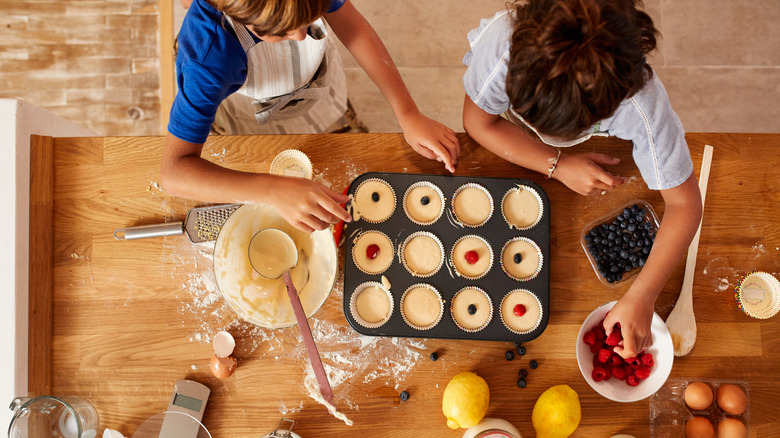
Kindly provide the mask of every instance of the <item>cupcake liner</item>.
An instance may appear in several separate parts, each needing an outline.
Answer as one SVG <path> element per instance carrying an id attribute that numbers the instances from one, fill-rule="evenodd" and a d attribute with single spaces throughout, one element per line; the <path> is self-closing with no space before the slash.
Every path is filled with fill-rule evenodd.
<path id="1" fill-rule="evenodd" d="M 366 328 L 370 328 L 371 329 L 383 326 L 390 318 L 394 310 L 394 301 L 391 292 L 382 283 L 370 281 L 371 282 L 365 282 L 357 286 L 350 298 L 349 308 L 354 320 L 360 325 Z M 387 295 L 389 302 L 389 309 L 386 318 L 381 321 L 372 323 L 365 320 L 359 313 L 356 308 L 356 304 L 357 298 L 364 289 L 369 287 L 375 287 L 385 292 Z"/>
<path id="2" fill-rule="evenodd" d="M 523 335 L 531 333 L 537 329 L 543 319 L 544 311 L 540 300 L 534 293 L 526 289 L 516 289 L 506 293 L 502 299 L 498 313 L 503 324 L 509 331 L 518 335 Z M 522 331 L 511 328 L 504 319 L 503 314 L 503 309 L 506 299 L 515 292 L 525 292 L 534 298 L 539 307 L 539 316 L 535 324 L 531 328 Z"/>
<path id="3" fill-rule="evenodd" d="M 476 333 L 487 327 L 492 320 L 494 315 L 494 312 L 492 300 L 489 295 L 481 288 L 474 286 L 468 286 L 459 290 L 455 293 L 450 301 L 450 316 L 457 327 L 467 333 Z M 471 329 L 463 326 L 461 324 L 454 316 L 454 305 L 457 295 L 466 290 L 475 290 L 481 292 L 486 297 L 489 304 L 489 314 L 487 320 L 479 327 Z"/>
<path id="4" fill-rule="evenodd" d="M 308 156 L 304 153 L 298 150 L 292 149 L 280 152 L 273 160 L 270 167 L 269 173 L 277 175 L 293 176 L 312 180 L 313 170 L 311 162 Z"/>
<path id="5" fill-rule="evenodd" d="M 427 181 L 421 181 L 413 184 L 408 187 L 404 194 L 403 201 L 403 208 L 406 215 L 412 222 L 418 225 L 425 226 L 433 224 L 440 219 L 445 210 L 445 198 L 440 188 L 432 183 Z M 407 203 L 408 198 L 414 188 L 418 187 L 429 187 L 433 189 L 439 197 L 441 202 L 441 207 L 439 212 L 434 219 L 426 222 L 415 219 L 408 210 Z"/>
<path id="6" fill-rule="evenodd" d="M 483 225 L 491 218 L 494 211 L 494 203 L 493 198 L 489 191 L 484 187 L 475 183 L 466 183 L 458 188 L 453 194 L 451 204 L 451 209 L 454 220 L 464 227 L 477 228 Z M 460 193 L 467 188 L 475 188 L 485 193 L 488 198 L 490 206 L 489 208 L 489 212 L 485 218 L 481 222 L 474 224 L 466 223 L 463 219 L 459 217 L 455 208 L 456 203 L 455 200 Z"/>
<path id="7" fill-rule="evenodd" d="M 504 244 L 501 251 L 500 260 L 501 268 L 506 275 L 516 281 L 525 282 L 532 280 L 540 273 L 544 263 L 542 251 L 538 245 L 531 239 L 522 236 L 520 237 L 516 237 L 511 239 Z M 510 244 L 517 241 L 525 241 L 532 245 L 538 254 L 538 264 L 532 274 L 524 278 L 517 277 L 509 272 L 504 265 L 504 253 Z"/>
<path id="8" fill-rule="evenodd" d="M 772 275 L 766 272 L 760 271 L 752 271 L 740 278 L 735 288 L 735 299 L 741 310 L 748 315 L 754 318 L 761 319 L 767 319 L 776 315 L 780 310 L 780 281 Z"/>
<path id="9" fill-rule="evenodd" d="M 483 278 L 491 269 L 494 262 L 494 255 L 493 250 L 489 242 L 484 238 L 480 236 L 471 234 L 472 235 L 465 235 L 457 239 L 451 248 L 448 261 L 450 266 L 454 269 L 456 274 L 461 277 L 471 280 L 477 280 Z M 460 271 L 455 263 L 455 250 L 459 243 L 468 238 L 474 238 L 483 242 L 488 249 L 489 257 L 489 263 L 483 272 L 475 276 L 468 275 Z"/>
<path id="10" fill-rule="evenodd" d="M 423 331 L 428 330 L 436 326 L 441 320 L 444 310 L 444 301 L 441 296 L 441 295 L 432 285 L 423 283 L 417 283 L 408 287 L 401 296 L 399 308 L 403 320 L 408 325 L 414 329 Z M 435 294 L 438 299 L 440 306 L 438 316 L 433 323 L 426 326 L 418 326 L 409 321 L 405 311 L 404 310 L 404 303 L 409 292 L 420 287 L 427 288 Z"/>
<path id="11" fill-rule="evenodd" d="M 391 185 L 387 182 L 381 179 L 375 178 L 368 178 L 360 183 L 355 190 L 353 195 L 351 198 L 351 205 L 353 212 L 357 211 L 357 218 L 353 213 L 353 217 L 356 221 L 361 219 L 367 222 L 376 224 L 384 222 L 392 216 L 395 211 L 397 200 L 395 192 Z M 360 203 L 357 200 L 357 196 L 360 192 L 361 188 L 371 182 L 377 182 L 385 185 L 389 190 L 392 195 L 392 208 L 386 216 L 380 219 L 366 217 L 365 212 L 365 207 L 361 209 Z"/>
<path id="12" fill-rule="evenodd" d="M 507 191 L 502 198 L 501 205 L 501 212 L 504 219 L 506 221 L 510 228 L 514 228 L 518 230 L 529 230 L 538 224 L 541 220 L 544 214 L 543 202 L 537 190 L 525 185 L 517 185 L 516 187 Z M 529 226 L 522 227 L 512 223 L 507 217 L 504 207 L 506 200 L 511 193 L 520 191 L 521 189 L 532 194 L 537 202 L 539 209 L 539 213 L 534 221 Z"/>
<path id="13" fill-rule="evenodd" d="M 398 254 L 401 263 L 408 272 L 415 277 L 426 278 L 435 275 L 441 268 L 444 263 L 445 255 L 443 244 L 439 238 L 430 232 L 423 231 L 419 231 L 409 235 L 400 246 Z M 414 238 L 424 236 L 432 239 L 437 243 L 440 253 L 440 258 L 439 263 L 436 268 L 429 272 L 424 274 L 415 272 L 407 265 L 405 254 L 406 247 Z"/>
<path id="14" fill-rule="evenodd" d="M 384 233 L 380 231 L 374 230 L 367 230 L 359 233 L 354 239 L 352 249 L 352 256 L 354 265 L 362 272 L 368 275 L 376 275 L 381 274 L 386 271 L 392 264 L 394 257 L 394 250 L 393 243 L 388 236 Z M 358 260 L 356 252 L 358 249 L 358 242 L 367 235 L 373 233 L 383 236 L 386 239 L 390 246 L 390 252 L 391 256 L 390 261 L 386 267 L 380 271 L 376 272 L 369 272 L 365 270 L 363 266 L 356 260 Z"/>

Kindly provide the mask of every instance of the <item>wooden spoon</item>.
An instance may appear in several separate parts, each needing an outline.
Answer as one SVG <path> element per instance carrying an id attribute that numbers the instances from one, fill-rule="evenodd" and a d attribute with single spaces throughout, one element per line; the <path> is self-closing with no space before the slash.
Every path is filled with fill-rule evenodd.
<path id="1" fill-rule="evenodd" d="M 673 341 L 675 356 L 683 356 L 689 354 L 696 342 L 697 328 L 692 303 L 692 288 L 701 230 L 701 221 L 696 233 L 689 247 L 687 257 L 682 287 L 675 306 L 666 320 L 666 324 Z M 699 187 L 701 194 L 703 211 L 712 159 L 713 147 L 705 144 L 699 181 Z"/>

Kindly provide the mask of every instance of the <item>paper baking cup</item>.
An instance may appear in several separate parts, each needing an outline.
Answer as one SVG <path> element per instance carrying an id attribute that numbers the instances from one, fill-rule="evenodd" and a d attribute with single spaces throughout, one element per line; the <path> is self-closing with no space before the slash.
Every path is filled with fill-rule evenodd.
<path id="1" fill-rule="evenodd" d="M 374 230 L 370 230 L 362 232 L 355 237 L 352 248 L 352 256 L 354 265 L 362 272 L 369 275 L 377 275 L 382 273 L 386 271 L 392 264 L 394 257 L 394 248 L 393 243 L 386 234 L 380 231 Z M 358 247 L 357 243 L 365 236 L 372 233 L 380 235 L 385 238 L 389 242 L 392 256 L 389 264 L 382 270 L 378 272 L 369 272 L 363 269 L 363 267 L 357 262 L 356 251 Z"/>
<path id="2" fill-rule="evenodd" d="M 392 204 L 392 208 L 388 214 L 384 217 L 380 219 L 370 219 L 366 217 L 363 211 L 358 210 L 359 218 L 367 222 L 376 224 L 384 222 L 393 215 L 397 201 L 397 197 L 393 188 L 388 182 L 381 179 L 375 178 L 370 178 L 363 181 L 359 184 L 354 192 L 352 203 L 356 203 L 357 196 L 362 188 L 368 183 L 373 182 L 378 182 L 384 184 L 389 190 L 392 195 L 393 199 Z M 356 208 L 353 204 L 352 209 Z M 358 204 L 358 209 L 360 206 Z"/>
<path id="3" fill-rule="evenodd" d="M 276 156 L 272 162 L 270 168 L 269 173 L 277 175 L 293 176 L 312 180 L 313 170 L 311 162 L 308 156 L 299 150 L 292 149 L 283 151 Z"/>
<path id="4" fill-rule="evenodd" d="M 350 298 L 350 311 L 355 321 L 360 325 L 366 328 L 370 328 L 371 329 L 380 327 L 386 323 L 390 318 L 394 309 L 394 304 L 393 297 L 390 291 L 381 283 L 371 281 L 373 282 L 365 282 L 357 286 Z M 389 302 L 389 310 L 384 320 L 372 323 L 365 320 L 359 313 L 356 308 L 356 304 L 357 298 L 364 289 L 369 287 L 375 287 L 385 292 Z"/>
<path id="5" fill-rule="evenodd" d="M 517 186 L 507 191 L 502 198 L 501 207 L 501 212 L 504 219 L 506 221 L 510 228 L 514 228 L 520 230 L 527 230 L 532 228 L 539 223 L 544 214 L 543 202 L 538 192 L 534 189 L 525 185 L 517 185 Z M 527 191 L 532 194 L 538 205 L 539 209 L 539 213 L 535 220 L 529 226 L 522 227 L 512 223 L 507 217 L 504 207 L 506 200 L 511 193 L 520 191 L 522 190 Z"/>
<path id="6" fill-rule="evenodd" d="M 406 216 L 414 223 L 418 225 L 425 226 L 430 225 L 438 221 L 441 217 L 445 210 L 445 199 L 443 194 L 439 187 L 428 181 L 421 181 L 415 183 L 408 187 L 404 194 L 403 207 Z M 439 197 L 441 205 L 440 211 L 438 213 L 435 218 L 427 222 L 420 221 L 412 217 L 408 210 L 407 205 L 408 198 L 413 189 L 418 187 L 429 187 L 433 189 Z"/>
<path id="7" fill-rule="evenodd" d="M 735 298 L 740 308 L 748 315 L 754 318 L 761 319 L 767 319 L 776 315 L 780 309 L 780 281 L 772 275 L 766 272 L 758 271 L 753 271 L 740 278 L 735 289 Z"/>
<path id="8" fill-rule="evenodd" d="M 458 188 L 453 194 L 451 204 L 451 211 L 454 218 L 458 223 L 465 227 L 476 228 L 485 224 L 492 216 L 494 209 L 494 201 L 489 191 L 484 187 L 478 184 L 472 183 L 466 183 Z M 460 192 L 468 188 L 475 188 L 483 192 L 487 197 L 489 201 L 489 213 L 482 221 L 476 224 L 470 224 L 463 221 L 458 215 L 455 208 L 455 201 Z"/>
<path id="9" fill-rule="evenodd" d="M 425 278 L 435 275 L 441 268 L 444 262 L 445 254 L 443 245 L 440 239 L 432 233 L 423 231 L 419 231 L 409 235 L 400 246 L 398 255 L 401 263 L 410 274 L 416 277 Z M 435 269 L 428 273 L 423 274 L 414 272 L 406 263 L 405 252 L 407 244 L 417 237 L 421 237 L 422 236 L 428 237 L 436 241 L 440 254 L 440 260 L 438 265 Z"/>
<path id="10" fill-rule="evenodd" d="M 524 282 L 534 279 L 540 272 L 543 266 L 544 261 L 542 252 L 539 246 L 531 239 L 524 237 L 516 237 L 509 240 L 503 245 L 500 256 L 500 262 L 503 272 L 509 277 L 517 281 Z M 538 265 L 532 274 L 525 278 L 520 278 L 515 276 L 508 272 L 508 271 L 504 265 L 504 253 L 508 246 L 515 241 L 525 241 L 531 244 L 538 254 Z"/>
<path id="11" fill-rule="evenodd" d="M 534 293 L 528 290 L 524 289 L 516 289 L 511 291 L 504 295 L 501 302 L 498 313 L 503 324 L 510 332 L 520 335 L 531 333 L 537 329 L 543 318 L 544 312 L 543 308 L 539 299 Z M 537 320 L 533 326 L 527 330 L 521 331 L 516 330 L 512 328 L 508 325 L 504 319 L 503 314 L 503 307 L 506 300 L 509 296 L 516 292 L 524 292 L 528 294 L 534 298 L 539 307 L 539 316 Z"/>
<path id="12" fill-rule="evenodd" d="M 449 263 L 458 276 L 471 280 L 477 280 L 485 276 L 491 270 L 494 260 L 494 254 L 490 243 L 482 237 L 477 235 L 465 235 L 456 240 L 451 249 L 449 255 Z M 476 276 L 470 276 L 459 271 L 455 263 L 455 250 L 459 243 L 468 238 L 473 238 L 482 241 L 488 250 L 489 260 L 487 267 L 483 272 Z"/>
<path id="13" fill-rule="evenodd" d="M 444 302 L 441 297 L 441 294 L 431 285 L 423 283 L 416 283 L 407 288 L 401 297 L 400 304 L 399 306 L 401 315 L 406 324 L 415 329 L 423 331 L 428 330 L 436 326 L 441 320 L 444 310 Z M 434 322 L 426 326 L 417 326 L 409 321 L 404 310 L 404 303 L 407 296 L 410 291 L 419 287 L 423 287 L 432 291 L 438 299 L 440 306 L 438 315 Z"/>
<path id="14" fill-rule="evenodd" d="M 476 333 L 482 330 L 489 325 L 494 315 L 494 312 L 492 300 L 488 294 L 481 288 L 474 286 L 468 286 L 461 289 L 455 293 L 450 301 L 450 316 L 457 327 L 467 333 Z M 475 290 L 481 292 L 486 297 L 489 304 L 489 314 L 487 319 L 484 324 L 479 327 L 472 329 L 467 328 L 462 326 L 458 320 L 454 317 L 453 307 L 457 296 L 465 290 Z"/>

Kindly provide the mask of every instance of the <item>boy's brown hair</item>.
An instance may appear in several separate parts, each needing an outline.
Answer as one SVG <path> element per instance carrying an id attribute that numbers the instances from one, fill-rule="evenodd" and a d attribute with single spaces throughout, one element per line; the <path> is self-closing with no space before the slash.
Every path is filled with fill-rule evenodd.
<path id="1" fill-rule="evenodd" d="M 610 116 L 622 101 L 639 91 L 653 74 L 644 56 L 655 48 L 657 31 L 647 13 L 635 9 L 642 0 L 528 0 L 515 3 L 515 22 L 512 37 L 506 87 L 512 108 L 541 133 L 567 139 L 575 138 L 598 121 Z"/>
<path id="2" fill-rule="evenodd" d="M 288 32 L 309 24 L 321 17 L 327 12 L 330 5 L 330 0 L 213 0 L 215 7 L 240 24 L 251 27 L 253 31 L 259 35 L 285 36 Z"/>

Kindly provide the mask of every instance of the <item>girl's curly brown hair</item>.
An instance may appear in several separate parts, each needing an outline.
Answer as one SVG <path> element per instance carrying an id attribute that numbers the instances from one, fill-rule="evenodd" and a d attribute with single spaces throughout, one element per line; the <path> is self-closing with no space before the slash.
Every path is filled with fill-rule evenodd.
<path id="1" fill-rule="evenodd" d="M 213 0 L 215 7 L 239 23 L 252 28 L 253 31 L 259 35 L 285 36 L 288 32 L 309 24 L 321 17 L 327 12 L 330 5 L 330 0 Z"/>
<path id="2" fill-rule="evenodd" d="M 613 114 L 620 102 L 637 92 L 652 76 L 652 71 L 646 61 L 646 54 L 655 49 L 658 32 L 648 14 L 637 9 L 642 0 L 529 0 L 514 3 L 515 17 L 506 87 L 513 109 L 541 133 L 571 140 L 597 122 Z"/>

